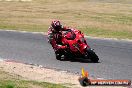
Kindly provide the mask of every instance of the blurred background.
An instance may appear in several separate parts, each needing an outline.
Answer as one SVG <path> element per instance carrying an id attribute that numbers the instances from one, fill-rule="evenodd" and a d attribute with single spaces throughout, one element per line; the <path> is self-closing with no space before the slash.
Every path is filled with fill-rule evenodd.
<path id="1" fill-rule="evenodd" d="M 86 35 L 96 37 L 105 37 L 122 39 L 132 39 L 132 0 L 54 0 L 56 1 L 50 0 L 4 0 L 0 0 L 0 29 L 11 30 L 15 30 L 39 32 L 47 32 L 48 28 L 50 24 L 53 19 L 57 19 L 61 20 L 64 25 L 82 30 Z"/>

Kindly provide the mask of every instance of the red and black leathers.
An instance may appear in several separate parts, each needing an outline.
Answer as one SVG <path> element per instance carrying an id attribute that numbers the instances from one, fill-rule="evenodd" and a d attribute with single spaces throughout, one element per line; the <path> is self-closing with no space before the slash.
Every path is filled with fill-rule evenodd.
<path id="1" fill-rule="evenodd" d="M 62 44 L 62 39 L 61 41 L 62 37 L 62 31 L 69 30 L 71 30 L 67 27 L 63 27 L 63 25 L 60 30 L 61 31 L 56 31 L 52 28 L 54 27 L 49 27 L 48 32 L 48 38 L 50 43 L 55 51 L 60 50 L 66 49 L 68 47 Z"/>

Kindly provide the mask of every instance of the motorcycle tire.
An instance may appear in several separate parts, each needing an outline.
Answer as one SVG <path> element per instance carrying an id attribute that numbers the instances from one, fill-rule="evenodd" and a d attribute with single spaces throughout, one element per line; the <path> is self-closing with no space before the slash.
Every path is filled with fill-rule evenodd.
<path id="1" fill-rule="evenodd" d="M 62 56 L 59 51 L 55 51 L 55 55 L 57 60 L 61 60 L 61 56 Z"/>
<path id="2" fill-rule="evenodd" d="M 98 57 L 92 49 L 87 49 L 88 57 L 90 58 L 91 62 L 96 63 L 98 63 L 99 59 Z"/>
<path id="3" fill-rule="evenodd" d="M 61 55 L 56 54 L 56 58 L 57 60 L 61 60 Z"/>

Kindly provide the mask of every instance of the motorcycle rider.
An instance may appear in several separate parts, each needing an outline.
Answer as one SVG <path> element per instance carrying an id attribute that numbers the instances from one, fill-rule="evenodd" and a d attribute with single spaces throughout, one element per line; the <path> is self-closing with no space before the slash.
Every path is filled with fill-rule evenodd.
<path id="1" fill-rule="evenodd" d="M 65 45 L 63 45 L 61 40 L 62 36 L 62 31 L 70 30 L 72 30 L 67 27 L 63 26 L 59 20 L 53 20 L 51 23 L 51 25 L 48 30 L 48 36 L 49 42 L 52 46 L 56 53 L 56 51 L 62 51 L 66 49 L 68 47 Z"/>
<path id="2" fill-rule="evenodd" d="M 74 53 L 73 56 L 71 55 L 72 53 L 70 55 L 70 50 L 71 48 L 69 44 L 68 43 L 67 41 L 67 45 L 65 41 L 64 40 L 62 44 L 63 37 L 68 40 L 68 37 L 71 41 L 73 38 L 73 41 L 76 37 L 76 33 L 78 34 L 82 34 L 80 38 L 80 40 L 76 41 L 75 39 L 75 41 L 82 44 L 81 42 L 83 42 L 84 47 L 81 48 L 87 49 L 85 51 L 85 53 L 82 49 L 83 52 L 79 55 L 83 56 L 82 55 L 86 58 L 89 59 L 91 59 L 91 61 L 96 62 L 98 62 L 99 58 L 98 57 L 95 53 L 88 45 L 86 42 L 86 40 L 82 37 L 84 37 L 83 33 L 80 33 L 82 32 L 76 29 L 66 27 L 62 26 L 60 21 L 59 20 L 55 20 L 51 22 L 51 25 L 48 30 L 48 36 L 49 42 L 52 46 L 55 52 L 56 58 L 57 60 L 61 60 L 62 55 L 64 55 L 64 59 L 70 59 L 66 57 L 70 57 L 74 58 Z M 63 34 L 63 31 L 67 31 L 69 32 L 64 32 Z M 61 35 L 64 34 L 64 36 Z M 69 36 L 72 35 L 72 37 Z M 74 45 L 73 43 L 72 46 Z M 63 44 L 64 43 L 66 44 Z M 78 46 L 77 47 L 78 49 Z M 81 49 L 80 50 L 81 52 Z"/>
<path id="3" fill-rule="evenodd" d="M 60 60 L 62 55 L 64 55 L 64 58 L 68 59 L 66 54 L 65 50 L 68 51 L 69 50 L 68 46 L 69 48 L 68 44 L 65 44 L 65 46 L 62 42 L 62 32 L 65 31 L 71 31 L 72 34 L 74 32 L 72 31 L 81 33 L 81 31 L 76 29 L 70 28 L 62 25 L 60 21 L 58 20 L 53 20 L 51 23 L 51 25 L 48 30 L 48 41 L 52 46 L 54 50 L 56 55 L 56 59 Z"/>

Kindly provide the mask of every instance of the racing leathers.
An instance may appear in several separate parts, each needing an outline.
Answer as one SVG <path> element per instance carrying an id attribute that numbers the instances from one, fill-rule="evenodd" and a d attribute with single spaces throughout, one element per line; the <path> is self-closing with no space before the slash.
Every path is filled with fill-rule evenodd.
<path id="1" fill-rule="evenodd" d="M 60 31 L 56 31 L 52 28 L 54 27 L 49 27 L 48 32 L 48 40 L 50 41 L 48 41 L 52 46 L 55 51 L 64 50 L 68 47 L 67 46 L 62 44 L 62 39 L 61 41 L 62 37 L 62 31 L 71 30 L 67 27 L 64 27 L 62 26 Z"/>

